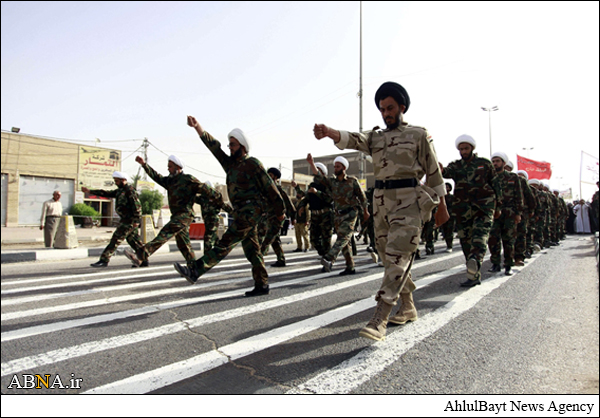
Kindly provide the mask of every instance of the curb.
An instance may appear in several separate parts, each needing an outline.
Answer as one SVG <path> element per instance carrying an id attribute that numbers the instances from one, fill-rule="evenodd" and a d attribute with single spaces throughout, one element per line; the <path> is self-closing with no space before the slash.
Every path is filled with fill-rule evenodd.
<path id="1" fill-rule="evenodd" d="M 19 251 L 19 250 L 4 252 L 1 253 L 1 264 L 37 261 L 49 261 L 68 260 L 83 259 L 92 257 L 99 258 L 105 247 L 97 247 L 95 248 L 54 249 L 26 251 L 28 250 Z M 157 250 L 156 253 L 180 252 L 176 243 L 167 243 Z M 203 241 L 192 242 L 192 249 L 195 251 L 203 251 Z M 127 245 L 118 246 L 114 256 L 124 255 L 124 250 L 131 247 Z M 281 238 L 282 244 L 288 244 L 295 243 L 294 237 L 283 236 Z M 24 243 L 24 239 L 17 242 Z"/>

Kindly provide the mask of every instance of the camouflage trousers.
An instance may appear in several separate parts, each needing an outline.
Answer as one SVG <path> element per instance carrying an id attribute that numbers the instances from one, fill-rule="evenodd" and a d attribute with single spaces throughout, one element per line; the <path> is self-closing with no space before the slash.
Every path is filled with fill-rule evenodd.
<path id="1" fill-rule="evenodd" d="M 546 216 L 538 216 L 533 218 L 532 222 L 533 224 L 533 233 L 534 237 L 533 241 L 543 247 L 545 240 L 544 233 L 546 230 Z"/>
<path id="2" fill-rule="evenodd" d="M 508 215 L 503 212 L 500 217 L 494 220 L 489 236 L 488 244 L 491 256 L 490 260 L 493 264 L 500 265 L 502 248 L 504 249 L 504 267 L 509 267 L 514 266 L 514 250 L 517 230 L 517 226 L 514 217 Z"/>
<path id="3" fill-rule="evenodd" d="M 376 296 L 377 301 L 382 300 L 388 304 L 395 305 L 401 293 L 412 293 L 416 288 L 411 275 L 411 268 L 419 244 L 424 217 L 420 210 L 417 200 L 417 191 L 413 188 L 402 188 L 400 189 L 376 189 L 373 197 L 375 237 L 377 250 L 385 269 L 382 284 Z"/>
<path id="4" fill-rule="evenodd" d="M 259 240 L 261 243 L 261 253 L 265 256 L 268 250 L 268 247 L 271 245 L 277 257 L 277 261 L 285 263 L 285 257 L 280 238 L 281 231 L 284 221 L 278 221 L 276 216 L 264 216 L 261 220 L 258 232 Z"/>
<path id="5" fill-rule="evenodd" d="M 558 222 L 557 218 L 555 214 L 551 214 L 549 217 L 549 226 L 548 237 L 549 241 L 556 242 L 558 242 L 557 231 L 557 226 Z"/>
<path id="6" fill-rule="evenodd" d="M 460 211 L 454 212 L 456 216 L 457 236 L 459 239 L 466 262 L 471 258 L 475 258 L 481 267 L 487 248 L 487 244 L 492 226 L 494 210 L 485 210 L 472 205 L 467 207 L 462 207 Z"/>
<path id="7" fill-rule="evenodd" d="M 435 235 L 434 230 L 435 224 L 435 220 L 433 217 L 432 219 L 428 221 L 424 224 L 423 231 L 423 237 L 426 243 L 425 246 L 426 249 L 432 251 L 434 250 L 434 244 L 435 240 L 434 239 Z"/>
<path id="8" fill-rule="evenodd" d="M 189 266 L 193 265 L 195 258 L 195 254 L 192 248 L 189 236 L 189 228 L 193 220 L 192 216 L 187 215 L 178 215 L 172 216 L 169 222 L 162 228 L 157 236 L 150 242 L 144 245 L 140 251 L 143 251 L 143 255 L 140 259 L 144 261 L 174 236 L 175 237 L 177 246 Z"/>
<path id="9" fill-rule="evenodd" d="M 217 241 L 214 247 L 201 258 L 195 261 L 195 266 L 200 276 L 208 271 L 216 265 L 230 253 L 237 244 L 242 243 L 243 250 L 246 257 L 252 266 L 252 273 L 255 284 L 264 286 L 268 284 L 268 277 L 258 239 L 257 226 L 262 216 L 262 212 L 259 206 L 255 204 L 248 204 L 236 210 L 234 218 L 220 240 Z"/>
<path id="10" fill-rule="evenodd" d="M 454 231 L 455 225 L 455 220 L 454 216 L 451 216 L 449 220 L 440 227 L 441 230 L 446 244 L 447 248 L 453 248 Z"/>
<path id="11" fill-rule="evenodd" d="M 218 215 L 213 216 L 204 216 L 204 221 L 205 229 L 203 241 L 204 245 L 204 253 L 211 250 L 218 239 L 218 233 L 219 219 Z"/>
<path id="12" fill-rule="evenodd" d="M 144 245 L 141 240 L 138 231 L 138 226 L 135 226 L 131 223 L 125 223 L 123 222 L 118 225 L 111 238 L 111 240 L 100 256 L 100 262 L 108 262 L 120 244 L 125 240 L 126 240 L 133 250 L 137 253 Z"/>
<path id="13" fill-rule="evenodd" d="M 330 250 L 324 257 L 330 261 L 335 262 L 341 250 L 345 259 L 346 267 L 348 269 L 354 269 L 354 261 L 352 255 L 351 241 L 355 230 L 357 218 L 357 210 L 353 209 L 344 214 L 336 214 L 334 221 L 334 224 L 337 238 Z"/>
<path id="14" fill-rule="evenodd" d="M 516 235 L 515 244 L 514 259 L 523 261 L 525 258 L 525 253 L 531 249 L 527 245 L 529 244 L 533 245 L 531 241 L 530 225 L 531 219 L 529 213 L 525 212 L 522 216 L 521 222 L 517 226 L 517 231 Z"/>
<path id="15" fill-rule="evenodd" d="M 307 224 L 305 223 L 298 223 L 298 222 L 294 225 L 295 235 L 296 235 L 297 249 L 303 249 L 303 241 L 304 243 L 304 249 L 308 250 L 310 245 Z"/>
<path id="16" fill-rule="evenodd" d="M 323 213 L 319 213 L 311 212 L 310 236 L 311 244 L 317 251 L 320 256 L 323 256 L 329 252 L 331 248 L 331 243 L 333 231 L 333 215 L 331 210 L 327 210 Z"/>

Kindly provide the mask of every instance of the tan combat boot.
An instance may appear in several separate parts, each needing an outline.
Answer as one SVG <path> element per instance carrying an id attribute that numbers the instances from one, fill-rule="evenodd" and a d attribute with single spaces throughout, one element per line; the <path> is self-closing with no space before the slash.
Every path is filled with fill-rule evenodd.
<path id="1" fill-rule="evenodd" d="M 389 318 L 389 322 L 400 325 L 402 325 L 408 322 L 415 322 L 418 318 L 417 312 L 413 301 L 412 292 L 409 293 L 401 293 L 400 296 L 401 300 L 401 304 L 400 308 L 397 313 L 393 316 Z"/>
<path id="2" fill-rule="evenodd" d="M 393 306 L 384 302 L 381 298 L 377 304 L 375 312 L 372 318 L 366 326 L 359 333 L 360 336 L 374 340 L 381 341 L 385 339 L 387 323 Z"/>

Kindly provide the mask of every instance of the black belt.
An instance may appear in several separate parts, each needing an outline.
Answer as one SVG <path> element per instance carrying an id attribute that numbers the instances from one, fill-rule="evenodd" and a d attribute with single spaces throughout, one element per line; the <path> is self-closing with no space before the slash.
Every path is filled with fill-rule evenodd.
<path id="1" fill-rule="evenodd" d="M 375 180 L 375 188 L 380 189 L 393 189 L 404 188 L 415 187 L 420 183 L 416 179 L 413 178 L 409 179 L 387 180 Z"/>

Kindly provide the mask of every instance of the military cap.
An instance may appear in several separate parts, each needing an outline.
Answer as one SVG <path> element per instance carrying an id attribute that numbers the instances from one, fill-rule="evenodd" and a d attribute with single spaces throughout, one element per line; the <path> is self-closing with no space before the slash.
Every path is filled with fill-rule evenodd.
<path id="1" fill-rule="evenodd" d="M 379 109 L 379 104 L 381 100 L 387 97 L 393 97 L 399 105 L 405 105 L 404 113 L 407 112 L 410 105 L 410 100 L 409 96 L 407 92 L 400 84 L 393 82 L 385 82 L 380 86 L 375 95 L 375 102 L 378 109 Z"/>

